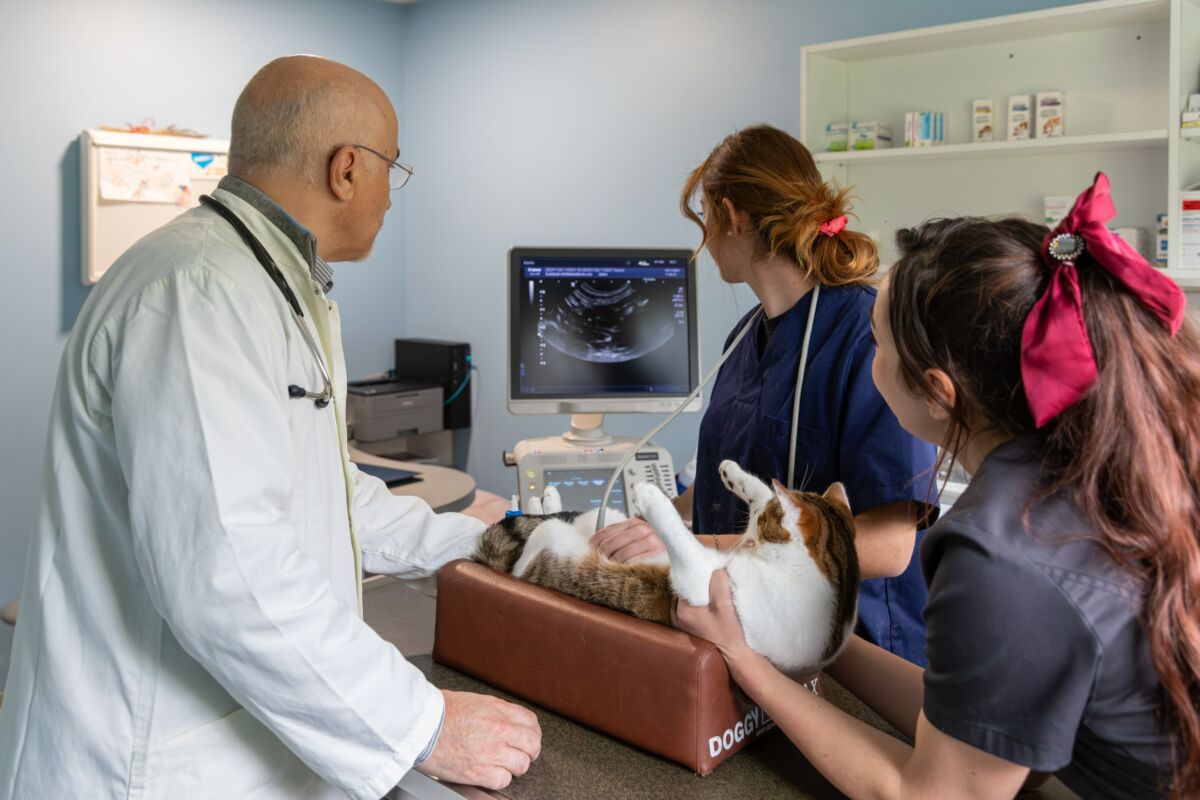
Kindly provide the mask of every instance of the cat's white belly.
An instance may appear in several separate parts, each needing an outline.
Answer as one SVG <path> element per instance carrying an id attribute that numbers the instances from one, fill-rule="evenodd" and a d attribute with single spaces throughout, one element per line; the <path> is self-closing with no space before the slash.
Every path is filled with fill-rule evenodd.
<path id="1" fill-rule="evenodd" d="M 582 559 L 591 549 L 588 541 L 595 532 L 598 512 L 593 510 L 583 513 L 571 522 L 555 519 L 549 519 L 541 523 L 529 537 L 521 555 L 511 570 L 511 574 L 523 578 L 529 566 L 540 553 L 547 550 L 560 557 L 574 561 Z M 614 509 L 609 509 L 608 518 L 613 522 L 624 521 L 625 515 Z"/>
<path id="2" fill-rule="evenodd" d="M 734 558 L 727 567 L 734 590 L 734 603 L 749 646 L 766 657 L 785 673 L 815 668 L 820 665 L 831 635 L 836 598 L 832 585 L 811 560 L 799 559 L 787 564 L 776 562 L 765 564 L 750 558 L 740 559 Z"/>

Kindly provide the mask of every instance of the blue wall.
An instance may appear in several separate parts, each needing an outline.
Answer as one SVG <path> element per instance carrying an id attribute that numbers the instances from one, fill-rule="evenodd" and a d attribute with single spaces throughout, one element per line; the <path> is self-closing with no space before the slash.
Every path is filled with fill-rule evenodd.
<path id="1" fill-rule="evenodd" d="M 409 7 L 404 29 L 403 148 L 417 171 L 404 197 L 406 329 L 409 334 L 469 341 L 481 370 L 479 413 L 474 429 L 469 467 L 483 488 L 507 495 L 515 489 L 515 473 L 501 465 L 500 453 L 519 439 L 562 432 L 567 418 L 512 417 L 505 411 L 505 255 L 512 245 L 637 246 L 694 247 L 699 232 L 678 213 L 678 195 L 685 177 L 728 132 L 760 120 L 799 133 L 801 45 L 1054 6 L 1050 0 L 923 0 L 919 2 L 776 0 L 609 0 L 589 2 L 534 0 L 430 0 Z M 748 291 L 722 285 L 706 255 L 700 262 L 702 366 L 714 364 L 729 329 L 754 302 Z M 689 413 L 658 437 L 681 467 L 694 453 L 699 415 Z M 607 430 L 640 436 L 661 418 L 648 415 L 608 416 Z"/>
<path id="2" fill-rule="evenodd" d="M 83 129 L 103 124 L 119 125 L 151 116 L 161 125 L 174 123 L 227 139 L 232 106 L 242 86 L 260 65 L 277 56 L 299 52 L 317 53 L 349 63 L 377 79 L 398 107 L 403 70 L 400 49 L 404 9 L 374 0 L 209 0 L 200 3 L 177 0 L 39 0 L 31 2 L 0 1 L 0 151 L 3 155 L 4 192 L 0 198 L 1 284 L 7 301 L 0 317 L 0 371 L 5 384 L 0 401 L 0 605 L 17 596 L 37 500 L 47 414 L 62 345 L 87 292 L 79 280 L 78 136 Z M 400 333 L 402 227 L 394 213 L 369 261 L 338 268 L 336 297 L 348 307 L 345 336 L 352 375 L 389 360 L 387 341 Z M 0 682 L 6 672 L 11 629 L 0 624 Z"/>

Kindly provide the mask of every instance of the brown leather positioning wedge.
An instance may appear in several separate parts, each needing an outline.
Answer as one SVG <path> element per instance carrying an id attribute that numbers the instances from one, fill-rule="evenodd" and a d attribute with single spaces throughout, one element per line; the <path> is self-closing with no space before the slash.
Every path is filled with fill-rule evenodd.
<path id="1" fill-rule="evenodd" d="M 733 684 L 717 647 L 677 630 L 604 608 L 528 583 L 464 559 L 446 565 L 439 572 L 434 659 L 507 692 L 624 741 L 674 761 L 704 775 L 775 724 Z"/>

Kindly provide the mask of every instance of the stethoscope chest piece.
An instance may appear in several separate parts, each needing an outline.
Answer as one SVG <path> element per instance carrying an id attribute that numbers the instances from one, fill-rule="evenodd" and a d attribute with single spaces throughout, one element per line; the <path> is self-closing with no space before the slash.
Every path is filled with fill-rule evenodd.
<path id="1" fill-rule="evenodd" d="M 293 399 L 299 399 L 312 398 L 316 408 L 322 409 L 329 405 L 331 398 L 324 396 L 324 393 L 313 393 L 296 384 L 292 384 L 287 387 L 289 397 Z"/>

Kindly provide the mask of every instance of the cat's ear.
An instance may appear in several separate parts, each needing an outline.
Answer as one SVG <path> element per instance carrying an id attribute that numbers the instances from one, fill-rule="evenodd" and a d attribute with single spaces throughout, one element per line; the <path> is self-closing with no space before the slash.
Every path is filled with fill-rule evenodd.
<path id="1" fill-rule="evenodd" d="M 776 479 L 772 479 L 772 486 L 776 498 L 779 502 L 783 513 L 783 521 L 786 529 L 796 531 L 800 530 L 799 520 L 800 516 L 800 510 L 788 489 Z"/>
<path id="2" fill-rule="evenodd" d="M 823 495 L 824 499 L 835 505 L 840 505 L 847 513 L 852 515 L 848 497 L 846 493 L 844 485 L 840 482 L 835 482 L 829 486 Z"/>

